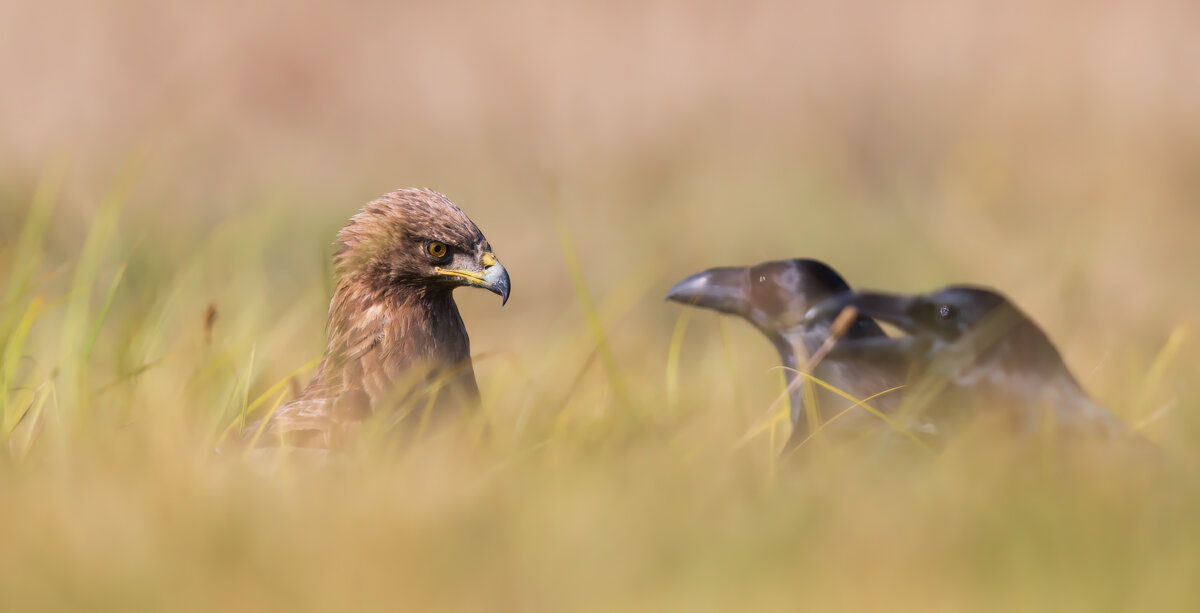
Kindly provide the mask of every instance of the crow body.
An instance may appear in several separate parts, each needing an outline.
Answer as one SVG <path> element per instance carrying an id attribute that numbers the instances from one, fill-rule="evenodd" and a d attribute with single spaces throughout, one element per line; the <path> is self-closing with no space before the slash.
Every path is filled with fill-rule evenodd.
<path id="1" fill-rule="evenodd" d="M 807 317 L 820 322 L 850 305 L 862 314 L 903 329 L 907 336 L 843 341 L 830 352 L 831 357 L 849 361 L 864 359 L 906 359 L 915 367 L 914 376 L 904 392 L 905 406 L 928 414 L 942 432 L 956 431 L 981 418 L 1002 424 L 1018 433 L 1027 434 L 1049 427 L 1061 435 L 1092 440 L 1135 440 L 1145 442 L 1122 421 L 1090 398 L 1068 369 L 1056 347 L 1038 325 L 1001 294 L 988 288 L 956 285 L 918 296 L 864 291 L 846 292 L 812 308 Z"/>

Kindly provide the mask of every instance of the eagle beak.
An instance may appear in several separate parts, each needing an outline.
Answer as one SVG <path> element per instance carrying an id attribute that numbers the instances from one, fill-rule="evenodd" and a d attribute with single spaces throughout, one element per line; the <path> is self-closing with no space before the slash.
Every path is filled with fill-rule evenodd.
<path id="1" fill-rule="evenodd" d="M 685 278 L 670 289 L 666 296 L 667 300 L 718 311 L 723 313 L 740 314 L 746 310 L 749 302 L 747 288 L 747 272 L 745 268 L 715 268 Z"/>
<path id="2" fill-rule="evenodd" d="M 465 280 L 467 284 L 483 288 L 502 296 L 502 306 L 506 303 L 510 292 L 510 278 L 505 268 L 495 257 L 491 252 L 485 252 L 479 261 L 483 268 L 479 271 L 459 269 L 451 269 L 435 268 L 435 272 L 440 275 L 455 277 Z"/>
<path id="3" fill-rule="evenodd" d="M 502 306 L 507 302 L 510 291 L 510 278 L 504 266 L 492 256 L 491 259 L 494 263 L 486 267 L 482 282 L 480 286 L 493 292 L 501 296 L 502 300 Z M 485 261 L 491 254 L 489 253 L 485 255 Z"/>

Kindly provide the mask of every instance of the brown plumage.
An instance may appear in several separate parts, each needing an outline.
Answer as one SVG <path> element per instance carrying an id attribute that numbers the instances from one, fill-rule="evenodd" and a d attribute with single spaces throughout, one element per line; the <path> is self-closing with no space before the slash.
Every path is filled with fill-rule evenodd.
<path id="1" fill-rule="evenodd" d="M 444 195 L 427 189 L 404 189 L 387 194 L 363 207 L 337 235 L 335 263 L 336 286 L 329 310 L 328 343 L 321 364 L 299 398 L 273 412 L 258 445 L 288 444 L 300 447 L 330 448 L 339 446 L 366 418 L 387 410 L 390 424 L 427 410 L 438 415 L 477 405 L 479 394 L 470 357 L 469 337 L 451 293 L 457 286 L 470 285 L 490 290 L 508 300 L 509 275 L 492 253 L 489 243 L 474 223 Z M 246 428 L 249 435 L 258 431 L 258 424 Z"/>

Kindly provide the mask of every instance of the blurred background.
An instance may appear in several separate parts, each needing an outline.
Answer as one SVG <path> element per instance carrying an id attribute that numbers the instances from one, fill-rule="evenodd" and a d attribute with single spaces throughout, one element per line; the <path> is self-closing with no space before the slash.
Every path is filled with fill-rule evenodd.
<path id="1" fill-rule="evenodd" d="M 361 586 L 345 577 L 326 584 L 280 570 L 269 551 L 312 563 L 359 559 L 350 532 L 308 549 L 293 540 L 313 523 L 385 527 L 406 516 L 402 564 L 369 547 L 373 568 L 422 573 L 409 593 L 424 605 L 561 610 L 568 603 L 589 608 L 720 608 L 736 603 L 783 609 L 825 555 L 859 568 L 878 553 L 867 543 L 817 535 L 856 535 L 863 525 L 795 524 L 787 505 L 805 508 L 815 491 L 840 510 L 896 505 L 903 520 L 867 529 L 900 552 L 925 551 L 905 527 L 946 525 L 901 479 L 894 498 L 865 498 L 853 481 L 788 489 L 784 501 L 731 495 L 770 471 L 776 437 L 748 435 L 780 389 L 773 351 L 748 325 L 697 312 L 680 325 L 681 307 L 661 300 L 671 283 L 703 268 L 793 257 L 824 259 L 858 286 L 914 292 L 965 281 L 1000 287 L 1044 326 L 1092 396 L 1191 462 L 1200 433 L 1195 340 L 1200 252 L 1200 5 L 1188 1 L 740 2 L 206 2 L 14 2 L 0 3 L 0 260 L 8 404 L 34 403 L 65 424 L 86 413 L 82 428 L 39 465 L 53 477 L 11 464 L 0 519 L 36 534 L 9 541 L 13 568 L 0 573 L 11 604 L 161 605 L 172 600 L 161 579 L 188 577 L 197 602 L 252 606 L 334 605 Z M 504 309 L 485 291 L 456 293 L 471 335 L 485 400 L 500 431 L 501 465 L 540 455 L 546 434 L 555 459 L 461 490 L 415 467 L 279 492 L 162 459 L 202 456 L 219 421 L 290 376 L 303 383 L 323 346 L 333 234 L 358 207 L 386 191 L 424 185 L 447 194 L 478 223 L 513 276 L 513 298 Z M 970 538 L 940 542 L 909 576 L 877 575 L 887 588 L 846 594 L 847 575 L 804 583 L 827 606 L 912 602 L 915 608 L 957 609 L 995 597 L 1004 576 L 1025 587 L 1001 602 L 1132 606 L 1152 592 L 1175 606 L 1200 596 L 1171 580 L 1200 568 L 1200 555 L 1171 549 L 1172 536 L 1154 532 L 1166 548 L 1137 550 L 1166 567 L 1099 566 L 1079 584 L 1122 586 L 1038 599 L 1061 584 L 1014 570 L 1051 555 L 1032 542 L 961 569 Z M 1121 521 L 1176 524 L 1200 498 L 1195 486 L 1145 518 L 1126 508 L 1081 526 L 1077 515 L 1045 515 L 1041 489 L 1024 510 L 1056 527 L 1074 525 L 1063 562 Z M 424 477 L 430 499 L 490 510 L 467 526 L 388 493 Z M 963 501 L 964 535 L 995 535 L 1021 526 L 970 513 L 989 505 Z M 182 533 L 207 531 L 247 548 L 197 552 Z M 520 514 L 527 505 L 548 521 L 579 522 L 566 538 L 538 540 L 544 525 Z M 555 555 L 603 549 L 579 565 L 593 579 L 568 580 Z M 1106 541 L 1084 557 L 1114 561 L 1136 555 L 1128 542 Z M 326 505 L 333 492 L 375 500 L 383 512 Z M 671 513 L 716 504 L 712 520 L 677 525 Z M 479 597 L 454 591 L 454 568 L 482 582 Z M 177 547 L 192 555 L 164 575 L 155 561 Z M 802 565 L 778 541 L 817 543 Z M 68 522 L 69 511 L 96 499 L 106 512 Z M 621 492 L 643 513 L 599 510 Z M 274 572 L 284 578 L 272 590 L 240 579 Z M 932 499 L 963 502 L 954 479 Z M 668 544 L 635 535 L 674 526 Z M 316 510 L 279 519 L 280 510 L 319 502 Z M 1052 508 L 1092 508 L 1088 495 Z M 368 602 L 392 603 L 387 591 L 366 591 Z M 675 471 L 660 490 L 653 465 Z M 73 521 L 92 528 L 83 536 L 62 533 Z M 516 559 L 519 563 L 490 581 L 480 578 Z M 177 525 L 182 506 L 201 512 Z M 106 566 L 112 581 L 87 578 Z M 423 554 L 448 548 L 435 564 Z M 679 357 L 668 359 L 675 330 Z"/>

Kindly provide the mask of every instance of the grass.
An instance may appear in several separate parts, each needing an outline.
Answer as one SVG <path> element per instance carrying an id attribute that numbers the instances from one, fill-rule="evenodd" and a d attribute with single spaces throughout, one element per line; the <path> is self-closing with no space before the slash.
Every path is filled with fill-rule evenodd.
<path id="1" fill-rule="evenodd" d="M 625 277 L 596 298 L 565 229 L 561 258 L 579 308 L 528 332 L 532 342 L 481 354 L 478 365 L 494 435 L 486 439 L 436 436 L 402 449 L 373 437 L 328 469 L 286 464 L 267 475 L 254 462 L 210 453 L 224 432 L 276 407 L 311 370 L 319 349 L 324 280 L 320 268 L 308 270 L 302 316 L 284 315 L 293 297 L 279 296 L 239 314 L 236 300 L 213 310 L 203 277 L 227 271 L 225 257 L 240 262 L 226 286 L 241 289 L 270 276 L 250 233 L 222 240 L 223 227 L 199 242 L 231 240 L 236 249 L 202 248 L 191 261 L 146 274 L 145 247 L 115 241 L 125 205 L 122 189 L 106 199 L 73 260 L 46 262 L 48 225 L 61 175 L 50 173 L 31 200 L 19 238 L 2 252 L 6 266 L 2 394 L 6 453 L 0 461 L 0 522 L 4 523 L 0 608 L 17 610 L 56 608 L 288 609 L 595 610 L 860 609 L 919 610 L 1187 610 L 1198 603 L 1200 467 L 1182 412 L 1195 405 L 1195 395 L 1177 395 L 1165 416 L 1152 407 L 1195 350 L 1181 326 L 1144 362 L 1123 373 L 1132 411 L 1155 423 L 1169 460 L 1151 467 L 1104 452 L 1067 462 L 986 440 L 962 442 L 941 454 L 888 455 L 867 447 L 819 447 L 798 471 L 775 465 L 787 416 L 767 347 L 748 330 L 660 302 L 653 272 Z M 489 325 L 500 325 L 507 313 L 466 293 L 461 296 L 474 337 L 496 342 L 471 315 L 489 310 Z M 250 215 L 262 237 L 272 240 L 267 216 Z"/>
<path id="2" fill-rule="evenodd" d="M 1200 608 L 1200 359 L 1196 229 L 1200 227 L 1200 88 L 1186 61 L 1200 55 L 1196 3 L 1045 3 L 802 3 L 760 0 L 734 5 L 675 3 L 372 3 L 349 10 L 337 3 L 219 3 L 188 8 L 71 1 L 21 4 L 4 15 L 0 59 L 0 184 L 0 610 L 441 610 L 1194 611 Z M 1088 392 L 1160 445 L 1166 457 L 1156 466 L 1100 449 L 1056 459 L 1051 443 L 1027 450 L 969 436 L 932 457 L 902 440 L 891 450 L 815 437 L 803 446 L 803 469 L 789 469 L 777 455 L 787 436 L 782 372 L 772 348 L 747 324 L 662 301 L 671 283 L 707 267 L 811 256 L 830 263 L 858 287 L 920 292 L 958 281 L 998 286 L 1047 330 Z M 333 234 L 359 205 L 391 188 L 421 185 L 443 190 L 478 222 L 514 280 L 507 307 L 486 291 L 456 293 L 471 338 L 484 412 L 456 430 L 403 447 L 371 430 L 336 465 L 316 471 L 297 457 L 270 474 L 238 454 L 213 454 L 222 437 L 297 393 L 323 349 Z"/>

